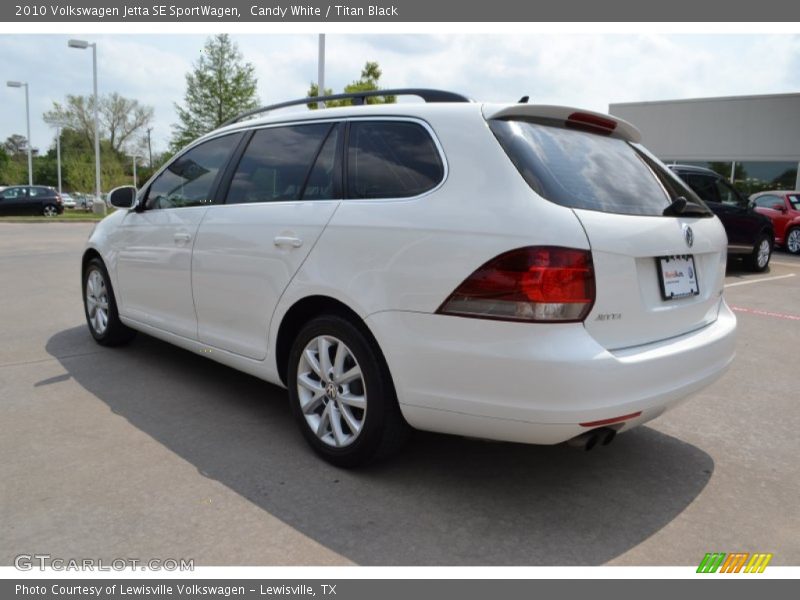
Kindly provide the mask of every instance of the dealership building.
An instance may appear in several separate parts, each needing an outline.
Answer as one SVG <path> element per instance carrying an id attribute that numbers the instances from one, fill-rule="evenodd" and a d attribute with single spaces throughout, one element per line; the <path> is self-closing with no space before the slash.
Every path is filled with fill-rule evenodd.
<path id="1" fill-rule="evenodd" d="M 642 132 L 644 144 L 665 162 L 689 164 L 709 167 L 731 179 L 741 191 L 748 193 L 769 189 L 800 189 L 800 94 L 778 94 L 772 95 L 725 97 L 610 104 L 609 113 L 633 123 Z"/>

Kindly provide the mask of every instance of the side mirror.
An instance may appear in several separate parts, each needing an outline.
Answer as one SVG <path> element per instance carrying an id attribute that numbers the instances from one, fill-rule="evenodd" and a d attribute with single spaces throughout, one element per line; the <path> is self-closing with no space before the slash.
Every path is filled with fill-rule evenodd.
<path id="1" fill-rule="evenodd" d="M 122 209 L 129 209 L 135 206 L 137 190 L 134 186 L 120 186 L 110 191 L 107 196 L 107 203 L 111 206 Z"/>

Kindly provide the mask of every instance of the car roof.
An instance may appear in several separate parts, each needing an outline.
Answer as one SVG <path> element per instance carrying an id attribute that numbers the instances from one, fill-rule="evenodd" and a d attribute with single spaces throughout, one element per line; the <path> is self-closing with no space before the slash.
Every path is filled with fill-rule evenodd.
<path id="1" fill-rule="evenodd" d="M 796 194 L 800 194 L 800 190 L 763 190 L 752 195 L 769 194 L 780 194 L 785 195 Z"/>
<path id="2" fill-rule="evenodd" d="M 634 126 L 618 117 L 574 107 L 530 104 L 489 104 L 477 102 L 399 102 L 390 104 L 372 104 L 336 107 L 310 110 L 301 105 L 298 110 L 279 109 L 269 114 L 237 122 L 217 129 L 198 139 L 198 141 L 224 133 L 250 129 L 272 124 L 357 117 L 402 117 L 426 120 L 437 115 L 472 115 L 476 113 L 486 119 L 509 117 L 532 118 L 539 117 L 543 119 L 565 118 L 574 112 L 599 117 L 616 123 L 615 135 L 633 142 L 639 142 L 642 136 Z"/>

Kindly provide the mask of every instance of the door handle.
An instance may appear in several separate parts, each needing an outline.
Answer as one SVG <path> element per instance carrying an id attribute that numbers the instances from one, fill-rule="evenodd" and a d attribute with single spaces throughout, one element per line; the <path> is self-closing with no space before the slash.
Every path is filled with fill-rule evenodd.
<path id="1" fill-rule="evenodd" d="M 274 245 L 279 247 L 284 246 L 290 246 L 294 248 L 298 248 L 302 246 L 303 242 L 301 238 L 289 236 L 276 236 L 274 239 Z"/>
<path id="2" fill-rule="evenodd" d="M 192 236 L 188 233 L 183 232 L 179 232 L 174 234 L 174 239 L 176 243 L 185 243 L 190 241 Z"/>

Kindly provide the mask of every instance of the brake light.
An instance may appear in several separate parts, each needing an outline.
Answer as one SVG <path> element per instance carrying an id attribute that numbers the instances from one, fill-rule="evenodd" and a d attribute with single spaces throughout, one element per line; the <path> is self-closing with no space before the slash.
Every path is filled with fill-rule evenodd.
<path id="1" fill-rule="evenodd" d="M 579 129 L 601 134 L 610 135 L 616 129 L 617 121 L 589 113 L 575 112 L 570 114 L 566 121 L 567 128 Z"/>
<path id="2" fill-rule="evenodd" d="M 57 194 L 56 195 L 56 200 L 57 204 L 62 204 L 63 202 L 61 195 Z"/>
<path id="3" fill-rule="evenodd" d="M 470 275 L 451 295 L 436 312 L 444 314 L 515 321 L 542 322 L 568 322 L 583 321 L 590 311 L 595 299 L 595 283 L 591 251 L 551 246 L 538 246 L 521 248 L 504 253 L 486 263 Z"/>

